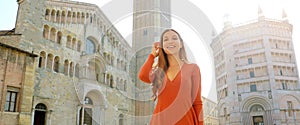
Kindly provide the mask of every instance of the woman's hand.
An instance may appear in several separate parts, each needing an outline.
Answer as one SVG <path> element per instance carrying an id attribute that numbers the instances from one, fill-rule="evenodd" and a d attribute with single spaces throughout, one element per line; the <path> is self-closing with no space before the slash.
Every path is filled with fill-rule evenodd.
<path id="1" fill-rule="evenodd" d="M 154 42 L 152 47 L 152 51 L 151 54 L 155 57 L 159 56 L 158 55 L 160 42 Z"/>

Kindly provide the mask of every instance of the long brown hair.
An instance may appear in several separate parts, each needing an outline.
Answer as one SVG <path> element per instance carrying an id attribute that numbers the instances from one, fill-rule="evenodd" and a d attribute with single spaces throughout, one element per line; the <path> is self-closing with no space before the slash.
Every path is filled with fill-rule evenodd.
<path id="1" fill-rule="evenodd" d="M 158 63 L 155 69 L 156 69 L 153 75 L 154 75 L 154 78 L 152 82 L 153 87 L 152 89 L 154 100 L 155 101 L 157 97 L 156 93 L 157 93 L 159 89 L 163 86 L 165 78 L 165 72 L 166 74 L 168 67 L 169 69 L 169 61 L 165 52 L 163 48 L 163 37 L 166 32 L 171 31 L 175 32 L 178 36 L 182 46 L 179 51 L 179 55 L 180 59 L 184 61 L 188 61 L 183 41 L 179 33 L 173 29 L 167 29 L 161 34 L 160 41 L 160 45 L 158 55 Z"/>

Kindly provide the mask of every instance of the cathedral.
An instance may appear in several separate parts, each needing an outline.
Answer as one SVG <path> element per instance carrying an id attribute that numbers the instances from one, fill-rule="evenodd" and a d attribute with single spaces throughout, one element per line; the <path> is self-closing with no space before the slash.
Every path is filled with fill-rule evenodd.
<path id="1" fill-rule="evenodd" d="M 59 125 L 109 125 L 122 124 L 130 125 L 134 124 L 135 107 L 133 97 L 135 96 L 131 89 L 132 81 L 129 74 L 129 63 L 132 51 L 131 47 L 100 9 L 97 5 L 72 1 L 42 0 L 18 0 L 19 5 L 15 28 L 14 29 L 0 32 L 0 60 L 1 64 L 0 77 L 1 81 L 0 94 L 0 121 L 1 125 L 48 125 L 52 124 Z"/>

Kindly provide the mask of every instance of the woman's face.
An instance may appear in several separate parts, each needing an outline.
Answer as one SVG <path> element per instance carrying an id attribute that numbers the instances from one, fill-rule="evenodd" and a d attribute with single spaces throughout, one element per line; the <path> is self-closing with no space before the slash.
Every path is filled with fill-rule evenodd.
<path id="1" fill-rule="evenodd" d="M 166 53 L 166 54 L 170 55 L 168 54 L 177 55 L 175 54 L 179 55 L 179 51 L 181 48 L 182 47 L 179 36 L 173 31 L 167 31 L 163 36 L 163 48 Z"/>

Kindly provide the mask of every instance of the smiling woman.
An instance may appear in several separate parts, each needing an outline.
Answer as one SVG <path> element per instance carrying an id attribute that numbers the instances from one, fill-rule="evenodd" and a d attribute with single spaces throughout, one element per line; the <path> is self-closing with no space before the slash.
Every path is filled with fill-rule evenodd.
<path id="1" fill-rule="evenodd" d="M 202 110 L 201 89 L 201 79 L 200 70 L 197 64 L 191 63 L 188 62 L 183 41 L 181 37 L 178 32 L 172 29 L 168 29 L 163 32 L 161 36 L 160 43 L 153 43 L 152 51 L 144 65 L 142 67 L 139 74 L 139 78 L 143 81 L 147 83 L 152 83 L 152 87 L 154 100 L 158 99 L 157 100 L 157 104 L 153 113 L 150 123 L 152 125 L 167 125 L 171 124 L 182 125 L 203 125 L 203 114 Z M 158 57 L 158 61 L 157 65 L 153 65 L 155 57 Z"/>

